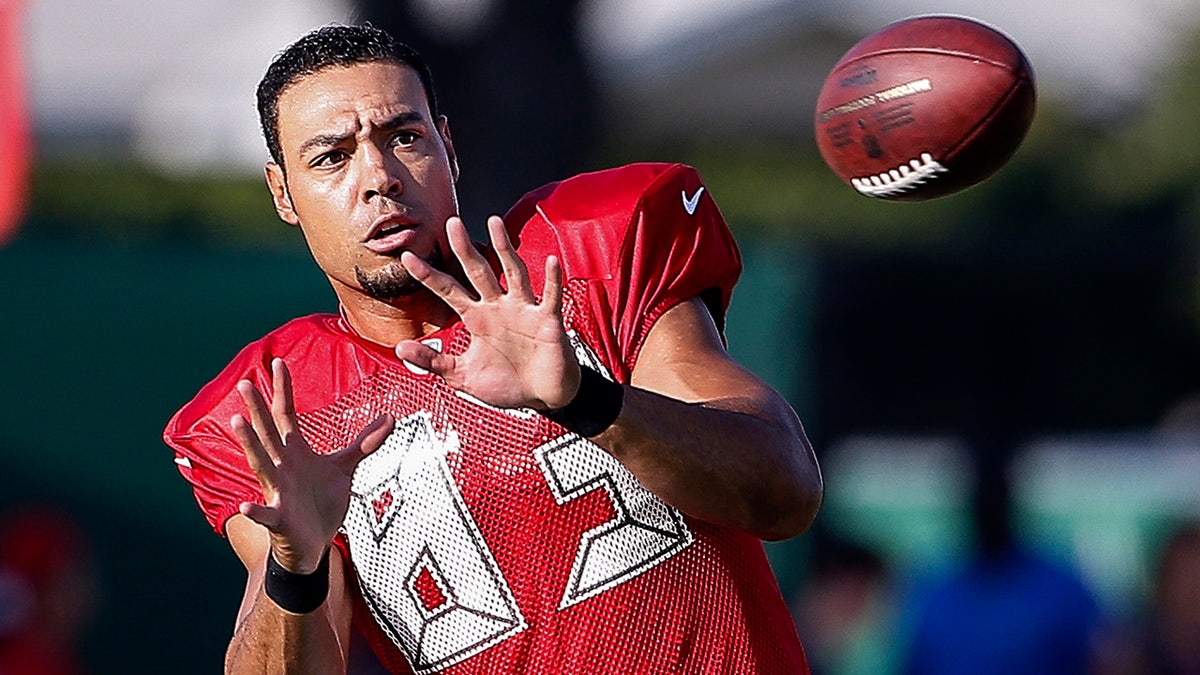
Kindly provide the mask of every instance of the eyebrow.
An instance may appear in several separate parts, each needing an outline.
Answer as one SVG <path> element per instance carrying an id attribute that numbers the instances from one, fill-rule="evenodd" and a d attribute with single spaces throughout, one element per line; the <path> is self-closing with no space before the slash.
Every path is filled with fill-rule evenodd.
<path id="1" fill-rule="evenodd" d="M 356 132 L 350 132 L 342 134 L 320 134 L 309 139 L 302 143 L 297 153 L 302 156 L 308 151 L 316 147 L 328 147 L 335 146 L 353 137 Z M 397 114 L 377 125 L 378 130 L 389 131 L 417 122 L 423 121 L 422 113 L 415 111 L 405 111 Z"/>

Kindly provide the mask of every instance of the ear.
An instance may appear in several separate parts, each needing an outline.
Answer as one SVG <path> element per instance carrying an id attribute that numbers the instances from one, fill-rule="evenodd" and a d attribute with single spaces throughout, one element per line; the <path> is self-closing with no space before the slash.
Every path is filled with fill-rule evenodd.
<path id="1" fill-rule="evenodd" d="M 459 177 L 459 169 L 452 139 L 450 132 L 448 120 L 446 116 L 440 115 L 436 125 L 446 151 L 451 171 L 452 180 L 456 183 Z"/>
<path id="2" fill-rule="evenodd" d="M 294 208 L 286 183 L 286 178 L 282 167 L 272 161 L 266 163 L 264 170 L 265 178 L 271 193 L 275 209 L 279 218 L 290 225 L 298 226 L 300 222 L 299 218 Z"/>

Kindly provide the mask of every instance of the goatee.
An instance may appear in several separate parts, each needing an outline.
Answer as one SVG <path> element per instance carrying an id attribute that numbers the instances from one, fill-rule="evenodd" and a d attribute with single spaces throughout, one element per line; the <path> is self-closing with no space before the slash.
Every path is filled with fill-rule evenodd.
<path id="1" fill-rule="evenodd" d="M 374 273 L 368 273 L 356 266 L 354 270 L 357 281 L 365 293 L 371 298 L 386 301 L 408 296 L 424 288 L 424 286 L 410 275 L 397 258 L 394 262 Z M 444 267 L 443 255 L 440 249 L 435 248 L 424 261 L 435 269 L 441 271 Z"/>

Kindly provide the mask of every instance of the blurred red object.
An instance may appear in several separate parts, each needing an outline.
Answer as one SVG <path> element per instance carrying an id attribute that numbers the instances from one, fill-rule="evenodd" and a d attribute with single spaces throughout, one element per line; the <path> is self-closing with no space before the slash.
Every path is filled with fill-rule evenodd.
<path id="1" fill-rule="evenodd" d="M 79 634 L 90 620 L 97 599 L 89 550 L 84 533 L 70 517 L 51 509 L 28 507 L 9 514 L 0 524 L 0 672 L 4 675 L 81 675 L 84 671 L 76 653 Z"/>
<path id="2" fill-rule="evenodd" d="M 31 149 L 32 145 L 25 88 L 23 58 L 23 0 L 0 0 L 0 246 L 6 244 L 14 237 L 23 218 L 28 195 L 28 180 Z"/>

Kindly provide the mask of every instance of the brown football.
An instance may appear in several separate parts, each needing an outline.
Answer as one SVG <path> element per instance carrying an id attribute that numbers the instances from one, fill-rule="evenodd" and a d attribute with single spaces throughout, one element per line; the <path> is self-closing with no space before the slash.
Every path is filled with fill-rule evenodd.
<path id="1" fill-rule="evenodd" d="M 919 201 L 954 193 L 976 184 L 993 174 L 1012 157 L 1024 138 L 1033 118 L 1036 100 L 1033 72 L 1027 58 L 1014 42 L 996 30 L 970 18 L 952 16 L 920 16 L 893 23 L 861 40 L 842 56 L 824 82 L 816 103 L 815 128 L 817 145 L 825 162 L 839 177 L 864 195 L 892 200 Z"/>

